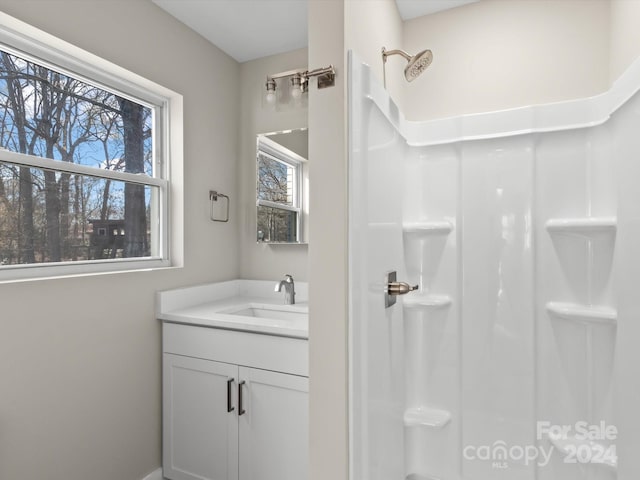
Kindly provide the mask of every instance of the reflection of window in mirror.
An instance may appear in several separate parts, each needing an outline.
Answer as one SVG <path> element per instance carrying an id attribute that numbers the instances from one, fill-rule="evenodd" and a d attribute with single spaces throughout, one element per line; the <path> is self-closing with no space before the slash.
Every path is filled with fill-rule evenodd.
<path id="1" fill-rule="evenodd" d="M 304 230 L 305 226 L 306 198 L 305 186 L 306 170 L 306 158 L 283 145 L 284 141 L 278 142 L 280 136 L 291 132 L 269 135 L 259 135 L 257 145 L 257 242 L 280 243 L 303 243 L 305 237 Z M 303 136 L 306 143 L 306 129 Z M 293 131 L 300 135 L 301 130 Z"/>

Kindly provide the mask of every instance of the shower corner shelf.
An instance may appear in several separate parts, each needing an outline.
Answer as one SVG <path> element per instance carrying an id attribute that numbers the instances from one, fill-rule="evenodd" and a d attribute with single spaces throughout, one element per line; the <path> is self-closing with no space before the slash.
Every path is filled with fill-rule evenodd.
<path id="1" fill-rule="evenodd" d="M 417 427 L 421 426 L 440 429 L 447 425 L 451 419 L 451 413 L 447 411 L 428 407 L 421 406 L 407 409 L 404 414 L 404 425 L 407 427 Z"/>
<path id="2" fill-rule="evenodd" d="M 550 219 L 546 222 L 545 227 L 549 233 L 580 234 L 584 235 L 602 233 L 615 233 L 617 226 L 617 217 L 577 217 L 575 218 L 556 218 Z"/>
<path id="3" fill-rule="evenodd" d="M 431 294 L 413 294 L 403 298 L 403 306 L 407 309 L 428 309 L 448 307 L 452 302 L 451 298 L 447 295 Z"/>
<path id="4" fill-rule="evenodd" d="M 610 325 L 615 326 L 617 322 L 617 311 L 613 308 L 605 306 L 587 306 L 570 303 L 556 302 L 550 302 L 545 305 L 548 313 L 554 317 L 583 324 L 593 324 Z"/>
<path id="5" fill-rule="evenodd" d="M 579 452 L 585 449 L 592 454 L 590 458 L 597 459 L 601 461 L 594 461 L 592 464 L 606 467 L 611 470 L 617 471 L 617 459 L 615 447 L 604 445 L 594 441 L 586 439 L 581 439 L 570 436 L 566 437 L 558 435 L 548 434 L 549 441 L 562 455 L 567 456 L 571 455 L 575 456 L 576 452 Z M 613 452 L 608 449 L 614 448 Z"/>
<path id="6" fill-rule="evenodd" d="M 442 221 L 412 222 L 406 222 L 402 224 L 404 234 L 408 234 L 420 236 L 437 235 L 442 235 L 449 234 L 453 229 L 453 224 L 448 221 L 444 220 Z"/>

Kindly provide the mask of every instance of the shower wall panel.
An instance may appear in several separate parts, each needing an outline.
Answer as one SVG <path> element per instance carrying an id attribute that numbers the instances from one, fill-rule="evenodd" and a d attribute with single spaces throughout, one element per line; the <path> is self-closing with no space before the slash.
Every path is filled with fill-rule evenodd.
<path id="1" fill-rule="evenodd" d="M 532 235 L 534 149 L 532 136 L 528 135 L 466 143 L 462 148 L 462 172 L 461 185 L 463 289 L 460 301 L 462 310 L 462 414 L 460 418 L 464 446 L 472 446 L 476 449 L 503 441 L 506 445 L 530 445 L 536 435 L 531 421 L 535 414 L 533 373 L 534 369 L 534 321 L 533 284 L 534 258 Z M 509 468 L 500 468 L 493 462 L 478 460 L 476 451 L 464 458 L 463 478 L 532 479 L 533 467 L 519 460 L 509 462 Z"/>
<path id="2" fill-rule="evenodd" d="M 350 245 L 351 479 L 359 480 L 633 480 L 640 477 L 640 467 L 633 455 L 640 447 L 640 296 L 637 291 L 640 263 L 640 121 L 640 63 L 606 95 L 581 101 L 417 124 L 407 123 L 366 67 L 351 58 L 350 127 Z M 397 269 L 398 279 L 420 287 L 387 309 L 384 304 L 385 272 Z M 590 428 L 590 435 L 581 435 L 579 428 Z"/>
<path id="3" fill-rule="evenodd" d="M 405 403 L 404 416 L 405 438 L 405 472 L 429 471 L 440 478 L 456 478 L 459 474 L 460 433 L 458 429 L 451 425 L 451 419 L 460 416 L 460 333 L 458 300 L 460 291 L 458 219 L 460 162 L 459 150 L 454 146 L 439 146 L 407 149 L 404 161 L 405 188 L 402 192 L 403 204 L 403 258 L 407 281 L 420 287 L 418 291 L 403 299 L 403 321 L 405 341 Z"/>
<path id="4" fill-rule="evenodd" d="M 616 341 L 616 304 L 612 284 L 612 269 L 617 237 L 617 195 L 614 174 L 619 164 L 612 152 L 610 122 L 599 127 L 540 135 L 537 144 L 536 183 L 538 187 L 536 198 L 537 207 L 536 240 L 538 255 L 537 295 L 538 401 L 537 420 L 554 425 L 576 425 L 578 421 L 594 425 L 602 421 L 614 425 L 612 405 L 613 358 Z M 540 448 L 553 448 L 553 455 L 548 465 L 538 469 L 540 480 L 569 479 L 612 479 L 617 477 L 613 465 L 587 463 L 579 464 L 568 463 L 583 445 L 569 433 L 563 444 L 548 434 L 539 439 Z M 597 448 L 610 449 L 611 442 L 599 441 L 587 454 L 595 456 Z"/>
<path id="5" fill-rule="evenodd" d="M 640 376 L 637 371 L 640 360 L 640 305 L 638 289 L 640 274 L 640 136 L 637 132 L 640 124 L 640 104 L 635 102 L 624 105 L 612 120 L 611 125 L 612 158 L 616 160 L 615 181 L 617 196 L 617 232 L 613 279 L 618 315 L 617 333 L 614 362 L 613 413 L 613 420 L 618 429 L 617 447 L 619 460 L 618 473 L 619 480 L 640 478 L 639 464 L 637 455 L 640 450 Z"/>
<path id="6" fill-rule="evenodd" d="M 402 417 L 404 405 L 403 351 L 404 347 L 402 316 L 400 309 L 385 309 L 380 293 L 385 283 L 385 275 L 388 271 L 402 269 L 402 211 L 400 197 L 395 193 L 403 190 L 402 161 L 406 147 L 404 140 L 379 111 L 359 97 L 352 97 L 358 106 L 351 109 L 359 113 L 351 118 L 352 131 L 350 137 L 353 163 L 353 169 L 350 173 L 350 189 L 358 198 L 349 204 L 352 224 L 351 246 L 357 245 L 358 255 L 350 256 L 351 285 L 350 290 L 350 315 L 363 320 L 350 325 L 350 348 L 356 357 L 351 374 L 351 398 L 358 398 L 358 408 L 351 413 L 351 429 L 363 432 L 358 442 L 351 445 L 351 452 L 365 460 L 353 466 L 352 477 L 374 480 L 386 480 L 390 478 L 403 478 L 404 432 Z M 396 158 L 398 168 L 386 168 Z"/>

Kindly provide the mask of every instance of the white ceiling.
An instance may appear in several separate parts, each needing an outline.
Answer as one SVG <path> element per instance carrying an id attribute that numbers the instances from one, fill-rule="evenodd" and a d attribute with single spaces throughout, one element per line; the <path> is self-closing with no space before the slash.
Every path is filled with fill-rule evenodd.
<path id="1" fill-rule="evenodd" d="M 201 35 L 239 62 L 243 62 L 275 54 L 302 48 L 307 46 L 307 0 L 151 0 L 157 5 Z M 471 3 L 480 0 L 396 0 L 401 17 L 406 20 Z"/>
<path id="2" fill-rule="evenodd" d="M 445 10 L 454 8 L 479 1 L 480 0 L 396 0 L 396 3 L 401 16 L 403 20 L 407 20 L 434 13 Z"/>

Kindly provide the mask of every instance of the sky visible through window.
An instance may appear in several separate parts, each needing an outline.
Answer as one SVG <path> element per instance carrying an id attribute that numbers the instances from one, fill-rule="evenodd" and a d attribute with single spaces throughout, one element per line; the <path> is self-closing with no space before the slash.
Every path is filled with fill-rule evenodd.
<path id="1" fill-rule="evenodd" d="M 0 94 L 2 101 L 1 146 L 7 150 L 76 163 L 92 167 L 124 171 L 121 104 L 125 99 L 107 91 L 4 52 L 0 52 Z M 143 106 L 142 115 L 144 138 L 144 173 L 152 176 L 152 109 Z M 24 122 L 26 138 L 21 142 L 18 122 Z M 12 112 L 10 101 L 11 89 L 14 94 L 18 112 Z"/>

